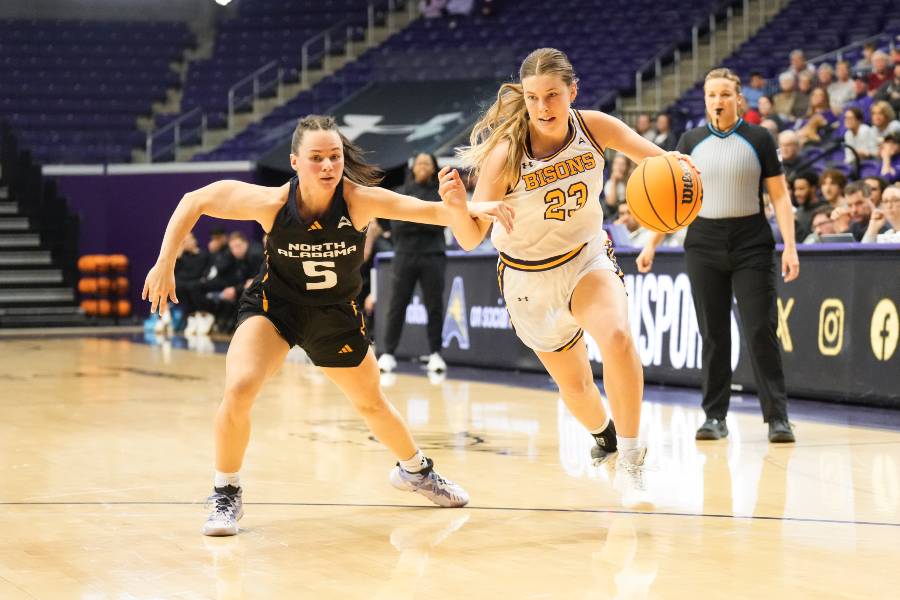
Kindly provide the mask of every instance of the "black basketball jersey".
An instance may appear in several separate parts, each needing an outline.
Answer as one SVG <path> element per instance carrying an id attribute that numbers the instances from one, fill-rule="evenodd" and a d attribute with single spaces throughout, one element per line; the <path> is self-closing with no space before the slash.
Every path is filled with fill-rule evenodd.
<path id="1" fill-rule="evenodd" d="M 288 200 L 278 213 L 266 242 L 266 262 L 260 277 L 264 294 L 270 299 L 275 298 L 307 305 L 322 305 L 344 303 L 356 298 L 362 287 L 361 266 L 363 262 L 365 231 L 359 231 L 353 226 L 343 194 L 343 180 L 338 184 L 329 206 L 325 213 L 307 222 L 301 218 L 297 204 L 298 177 L 291 179 Z"/>

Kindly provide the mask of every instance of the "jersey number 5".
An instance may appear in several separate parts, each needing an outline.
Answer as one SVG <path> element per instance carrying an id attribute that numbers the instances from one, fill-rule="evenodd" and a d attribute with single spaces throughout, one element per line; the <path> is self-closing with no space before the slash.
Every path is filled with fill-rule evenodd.
<path id="1" fill-rule="evenodd" d="M 303 261 L 302 264 L 304 273 L 309 280 L 306 285 L 306 290 L 318 290 L 331 288 L 336 286 L 337 282 L 337 274 L 332 270 L 335 266 L 335 261 Z M 315 282 L 313 279 L 319 279 Z"/>
<path id="2" fill-rule="evenodd" d="M 564 221 L 574 213 L 585 205 L 588 193 L 586 184 L 580 182 L 576 182 L 569 187 L 566 194 L 561 188 L 556 188 L 551 190 L 546 193 L 544 200 L 547 205 L 544 216 L 545 220 L 553 219 L 554 220 Z M 569 198 L 575 199 L 575 208 L 567 209 L 563 208 Z"/>

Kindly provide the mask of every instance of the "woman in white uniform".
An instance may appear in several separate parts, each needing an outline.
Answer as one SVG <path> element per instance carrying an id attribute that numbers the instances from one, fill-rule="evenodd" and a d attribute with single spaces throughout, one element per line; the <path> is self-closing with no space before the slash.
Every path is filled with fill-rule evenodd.
<path id="1" fill-rule="evenodd" d="M 473 129 L 470 146 L 460 153 L 479 175 L 473 201 L 502 198 L 515 210 L 512 232 L 495 227 L 491 239 L 499 252 L 498 281 L 517 336 L 534 351 L 554 380 L 570 412 L 590 431 L 596 442 L 591 454 L 597 466 L 618 453 L 617 464 L 634 473 L 643 465 L 646 449 L 638 444 L 643 381 L 642 367 L 630 332 L 623 274 L 616 263 L 611 244 L 602 228 L 603 214 L 599 199 L 603 184 L 604 150 L 614 148 L 636 162 L 665 152 L 612 116 L 597 112 L 571 109 L 579 88 L 572 66 L 563 51 L 543 47 L 530 53 L 520 67 L 520 83 L 502 84 L 495 102 Z M 604 384 L 619 431 L 605 412 L 593 377 L 583 336 L 585 331 L 598 343 L 602 355 Z M 464 202 L 464 190 L 457 172 L 444 169 L 440 177 L 444 202 Z M 459 240 L 466 250 L 477 245 L 481 239 Z M 478 231 L 484 236 L 489 224 L 481 224 Z"/>

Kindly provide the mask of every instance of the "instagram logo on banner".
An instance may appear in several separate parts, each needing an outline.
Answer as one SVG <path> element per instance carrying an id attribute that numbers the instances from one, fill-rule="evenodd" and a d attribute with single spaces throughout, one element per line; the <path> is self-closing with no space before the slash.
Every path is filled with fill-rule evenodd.
<path id="1" fill-rule="evenodd" d="M 830 298 L 821 303 L 818 333 L 818 345 L 820 353 L 825 356 L 835 356 L 839 354 L 843 345 L 844 318 L 845 312 L 843 303 L 840 299 Z"/>

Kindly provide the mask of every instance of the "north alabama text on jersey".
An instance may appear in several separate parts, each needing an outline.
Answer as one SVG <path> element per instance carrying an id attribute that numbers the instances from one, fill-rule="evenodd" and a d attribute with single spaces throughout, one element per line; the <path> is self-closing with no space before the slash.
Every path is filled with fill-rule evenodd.
<path id="1" fill-rule="evenodd" d="M 524 173 L 522 176 L 526 191 L 530 191 L 596 168 L 597 162 L 592 152 L 585 153 L 541 168 L 529 173 Z"/>
<path id="2" fill-rule="evenodd" d="M 277 250 L 278 254 L 284 256 L 292 258 L 329 258 L 349 255 L 357 251 L 357 247 L 354 243 L 348 246 L 346 242 L 326 242 L 319 244 L 308 244 L 304 243 L 294 244 L 288 244 L 288 249 L 278 248 Z"/>

